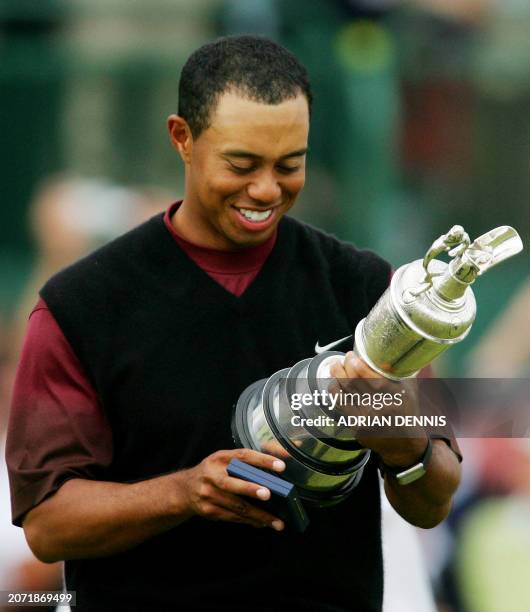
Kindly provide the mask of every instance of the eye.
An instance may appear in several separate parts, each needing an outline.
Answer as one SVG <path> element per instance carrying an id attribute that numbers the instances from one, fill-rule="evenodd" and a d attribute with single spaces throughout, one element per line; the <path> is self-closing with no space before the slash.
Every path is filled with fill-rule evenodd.
<path id="1" fill-rule="evenodd" d="M 239 175 L 242 175 L 250 173 L 255 170 L 255 166 L 254 165 L 248 166 L 241 166 L 234 164 L 231 162 L 229 162 L 229 169 L 235 173 Z"/>
<path id="2" fill-rule="evenodd" d="M 301 166 L 297 165 L 298 166 L 285 166 L 279 165 L 281 166 L 277 166 L 277 169 L 280 173 L 285 174 L 290 174 L 295 172 L 299 170 Z"/>

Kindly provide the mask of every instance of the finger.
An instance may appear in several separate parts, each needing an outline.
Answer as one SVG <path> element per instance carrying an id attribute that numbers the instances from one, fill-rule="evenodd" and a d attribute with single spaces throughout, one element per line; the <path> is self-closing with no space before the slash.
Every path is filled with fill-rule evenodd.
<path id="1" fill-rule="evenodd" d="M 342 362 L 340 361 L 335 361 L 330 367 L 330 374 L 335 378 L 346 378 L 348 377 L 346 371 Z"/>
<path id="2" fill-rule="evenodd" d="M 262 528 L 270 526 L 267 523 L 257 522 L 241 514 L 232 511 L 223 506 L 210 504 L 207 509 L 208 511 L 202 515 L 203 517 L 209 520 L 216 521 L 224 521 L 245 524 L 258 528 Z"/>
<path id="3" fill-rule="evenodd" d="M 231 494 L 249 497 L 263 501 L 269 500 L 271 496 L 270 490 L 262 485 L 236 478 L 227 475 L 221 479 L 218 485 L 219 489 Z"/>
<path id="4" fill-rule="evenodd" d="M 328 387 L 328 392 L 333 396 L 339 394 L 342 388 L 339 382 L 335 380 Z"/>
<path id="5" fill-rule="evenodd" d="M 359 375 L 356 370 L 356 363 L 354 359 L 352 362 L 353 352 L 348 352 L 342 362 L 336 362 L 330 369 L 331 374 L 334 376 L 337 386 L 332 385 L 335 392 L 342 390 L 350 392 L 360 391 L 362 386 L 362 379 L 359 379 Z"/>
<path id="6" fill-rule="evenodd" d="M 262 450 L 266 453 L 273 455 L 278 458 L 283 459 L 290 457 L 289 452 L 282 446 L 277 442 L 272 440 L 265 442 L 262 446 Z"/>
<path id="7" fill-rule="evenodd" d="M 278 517 L 268 512 L 264 509 L 258 507 L 236 495 L 222 491 L 213 501 L 216 505 L 237 515 L 246 521 L 267 526 L 279 531 L 284 527 L 283 521 Z"/>
<path id="8" fill-rule="evenodd" d="M 388 380 L 382 376 L 377 372 L 368 366 L 368 364 L 358 356 L 352 352 L 349 352 L 345 357 L 344 366 L 349 378 L 358 380 L 357 386 L 369 392 L 372 391 L 380 391 L 385 389 L 388 384 Z"/>
<path id="9" fill-rule="evenodd" d="M 370 378 L 380 378 L 380 375 L 369 367 L 361 358 L 351 351 L 346 354 L 344 361 L 344 368 L 349 377 Z"/>
<path id="10" fill-rule="evenodd" d="M 259 468 L 280 472 L 284 471 L 286 467 L 284 461 L 273 456 L 253 450 L 244 448 L 240 448 L 233 451 L 226 451 L 228 460 L 229 461 L 232 457 Z"/>
<path id="11" fill-rule="evenodd" d="M 330 373 L 335 379 L 329 386 L 328 391 L 332 394 L 340 393 L 341 391 L 350 392 L 358 390 L 356 373 L 351 370 L 347 371 L 345 365 L 345 359 L 343 360 L 334 362 L 330 368 Z"/>
<path id="12" fill-rule="evenodd" d="M 277 519 L 271 523 L 265 523 L 260 521 L 256 521 L 249 517 L 245 517 L 229 511 L 223 510 L 225 514 L 222 520 L 243 524 L 251 526 L 255 528 L 271 528 L 277 531 L 282 531 L 285 527 L 284 523 L 279 519 Z"/>

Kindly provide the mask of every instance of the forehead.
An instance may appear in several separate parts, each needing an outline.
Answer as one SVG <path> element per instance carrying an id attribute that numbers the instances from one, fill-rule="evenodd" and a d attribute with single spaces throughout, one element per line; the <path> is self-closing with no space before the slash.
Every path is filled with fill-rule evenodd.
<path id="1" fill-rule="evenodd" d="M 306 147 L 309 128 L 309 114 L 307 100 L 303 94 L 274 105 L 250 100 L 236 93 L 226 92 L 221 97 L 210 119 L 210 127 L 202 133 L 217 150 L 234 148 L 247 150 L 257 155 L 268 156 L 280 156 L 290 151 Z"/>

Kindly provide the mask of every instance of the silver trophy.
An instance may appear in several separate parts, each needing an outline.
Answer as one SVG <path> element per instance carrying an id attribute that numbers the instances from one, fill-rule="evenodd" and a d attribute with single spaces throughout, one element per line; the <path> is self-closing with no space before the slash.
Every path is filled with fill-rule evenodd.
<path id="1" fill-rule="evenodd" d="M 389 287 L 369 313 L 356 327 L 354 351 L 375 371 L 394 381 L 412 377 L 452 345 L 458 343 L 468 335 L 476 315 L 476 302 L 470 285 L 487 270 L 521 251 L 524 246 L 516 230 L 507 226 L 498 227 L 471 242 L 463 227 L 456 225 L 433 243 L 423 259 L 402 266 L 394 274 Z M 330 415 L 328 407 L 315 399 L 324 397 L 329 384 L 331 363 L 344 353 L 329 351 L 295 364 L 249 386 L 240 396 L 233 416 L 232 427 L 235 444 L 280 457 L 286 462 L 286 469 L 282 476 L 296 486 L 301 499 L 319 506 L 334 504 L 344 499 L 357 485 L 371 452 L 357 443 L 351 428 L 341 426 Z M 314 396 L 315 401 L 307 405 L 296 406 L 293 397 Z M 446 263 L 434 258 L 445 251 L 451 259 Z"/>

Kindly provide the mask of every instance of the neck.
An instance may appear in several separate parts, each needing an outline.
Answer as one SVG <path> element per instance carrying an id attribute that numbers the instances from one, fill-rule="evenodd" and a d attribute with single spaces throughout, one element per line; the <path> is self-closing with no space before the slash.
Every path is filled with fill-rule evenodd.
<path id="1" fill-rule="evenodd" d="M 185 240 L 197 246 L 210 249 L 222 251 L 234 251 L 238 249 L 229 247 L 222 238 L 216 239 L 214 233 L 209 226 L 207 221 L 199 217 L 193 216 L 189 213 L 194 207 L 188 204 L 189 198 L 185 196 L 183 201 L 171 218 L 171 223 L 177 234 Z"/>

